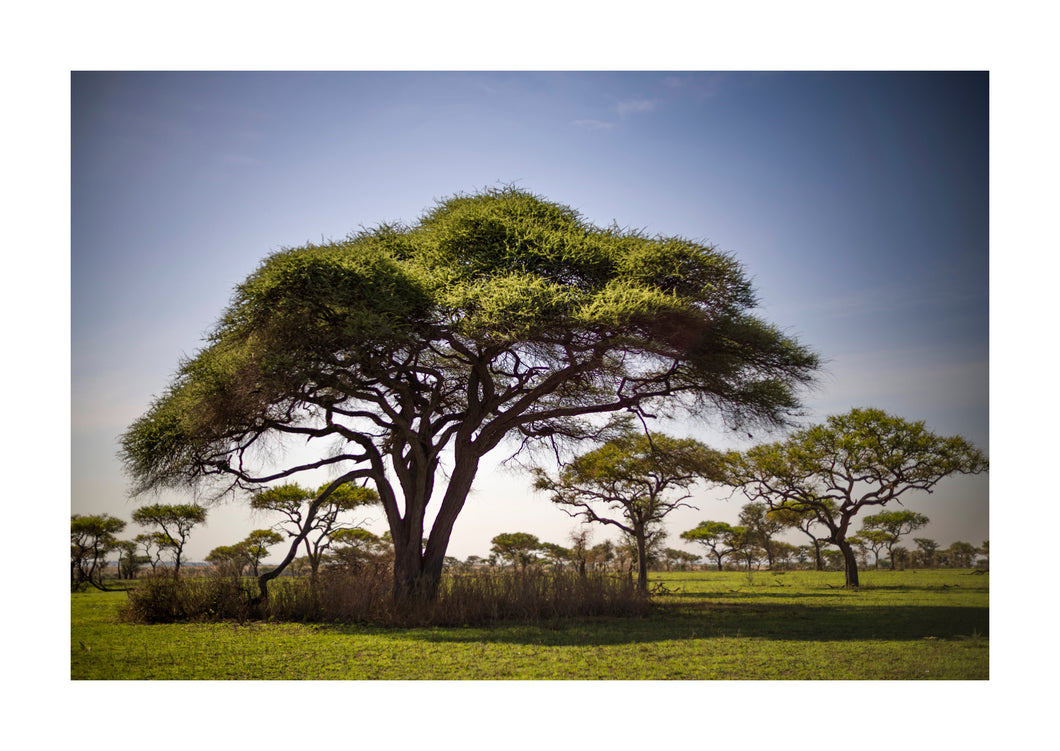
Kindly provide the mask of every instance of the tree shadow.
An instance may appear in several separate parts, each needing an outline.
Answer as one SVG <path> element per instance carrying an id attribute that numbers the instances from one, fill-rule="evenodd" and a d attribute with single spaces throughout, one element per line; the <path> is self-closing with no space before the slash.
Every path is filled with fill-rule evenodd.
<path id="1" fill-rule="evenodd" d="M 985 607 L 955 606 L 843 606 L 729 602 L 725 603 L 706 603 L 693 607 L 687 605 L 661 606 L 650 616 L 584 618 L 533 623 L 499 622 L 489 626 L 373 629 L 376 634 L 436 643 L 484 643 L 549 646 L 601 646 L 712 638 L 745 638 L 781 641 L 911 641 L 927 639 L 961 639 L 975 635 L 989 637 L 989 609 Z M 364 633 L 363 628 L 335 626 L 321 628 L 352 633 Z"/>

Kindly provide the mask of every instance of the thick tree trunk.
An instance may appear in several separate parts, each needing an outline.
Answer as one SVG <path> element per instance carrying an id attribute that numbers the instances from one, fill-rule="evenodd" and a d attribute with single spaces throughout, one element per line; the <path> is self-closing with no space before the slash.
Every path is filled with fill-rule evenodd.
<path id="1" fill-rule="evenodd" d="M 852 546 L 845 541 L 836 543 L 843 555 L 845 563 L 845 579 L 847 587 L 859 587 L 859 582 L 857 564 L 855 555 Z"/>
<path id="2" fill-rule="evenodd" d="M 646 536 L 643 530 L 637 530 L 636 539 L 638 558 L 638 582 L 637 586 L 639 591 L 644 594 L 648 594 L 648 572 L 647 549 Z"/>
<path id="3" fill-rule="evenodd" d="M 395 547 L 393 596 L 399 599 L 413 598 L 431 601 L 437 598 L 445 556 L 455 522 L 466 500 L 477 472 L 479 458 L 465 446 L 457 446 L 455 465 L 425 547 L 422 547 L 423 517 L 428 499 L 416 499 L 417 503 L 406 503 L 406 515 L 399 530 L 391 529 Z"/>

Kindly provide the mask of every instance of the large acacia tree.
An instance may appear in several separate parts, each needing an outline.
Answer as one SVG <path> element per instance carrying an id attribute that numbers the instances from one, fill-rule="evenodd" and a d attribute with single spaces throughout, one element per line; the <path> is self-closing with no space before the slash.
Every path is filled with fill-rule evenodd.
<path id="1" fill-rule="evenodd" d="M 848 538 L 851 521 L 863 508 L 888 505 L 915 491 L 931 492 L 940 480 L 952 474 L 973 474 L 988 471 L 987 457 L 961 436 L 942 437 L 926 429 L 923 421 L 911 422 L 876 409 L 854 409 L 847 414 L 829 417 L 824 423 L 793 433 L 787 441 L 756 446 L 741 454 L 734 452 L 728 456 L 728 484 L 739 487 L 750 500 L 766 502 L 770 507 L 813 516 L 829 530 L 827 541 L 839 548 L 845 562 L 847 586 L 856 587 L 859 583 L 855 554 Z"/>
<path id="2" fill-rule="evenodd" d="M 218 480 L 212 492 L 249 491 L 315 470 L 332 470 L 333 486 L 366 479 L 377 488 L 395 544 L 395 591 L 434 595 L 452 530 L 484 457 L 508 438 L 517 449 L 529 442 L 597 436 L 608 414 L 682 409 L 739 424 L 785 424 L 799 408 L 796 390 L 811 380 L 819 363 L 814 353 L 750 313 L 756 303 L 749 280 L 733 257 L 691 240 L 592 226 L 572 209 L 510 187 L 444 199 L 411 226 L 389 224 L 361 231 L 342 241 L 283 250 L 266 258 L 241 286 L 200 352 L 181 362 L 175 380 L 123 434 L 121 454 L 136 494 L 167 487 L 200 487 Z M 277 466 L 271 448 L 285 437 L 319 448 L 314 457 Z M 436 512 L 430 529 L 424 528 L 429 507 Z"/>

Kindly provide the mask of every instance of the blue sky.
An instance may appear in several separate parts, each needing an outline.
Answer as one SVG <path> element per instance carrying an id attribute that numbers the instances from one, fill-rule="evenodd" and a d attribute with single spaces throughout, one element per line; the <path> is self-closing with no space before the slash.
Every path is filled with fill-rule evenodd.
<path id="1" fill-rule="evenodd" d="M 818 351 L 827 362 L 819 389 L 804 395 L 813 420 L 860 406 L 878 406 L 946 434 L 960 433 L 988 452 L 989 79 L 987 73 L 654 73 L 73 73 L 71 107 L 71 477 L 73 513 L 109 513 L 128 519 L 133 508 L 116 455 L 118 436 L 166 386 L 180 356 L 196 351 L 234 289 L 267 253 L 390 221 L 412 222 L 438 198 L 508 182 L 575 208 L 591 221 L 698 239 L 735 254 L 755 281 L 763 315 Z M 524 530 L 562 545 L 575 524 L 531 491 L 526 476 L 498 471 L 484 473 L 455 530 L 450 552 L 454 556 L 487 555 L 492 535 Z M 932 518 L 924 534 L 942 542 L 988 540 L 988 476 L 945 480 L 934 494 L 909 498 L 907 506 Z M 234 504 L 216 509 L 188 546 L 192 560 L 269 523 Z M 704 489 L 693 499 L 700 509 L 671 516 L 671 541 L 702 519 L 736 520 L 742 500 Z M 731 436 L 691 423 L 666 426 L 669 432 L 695 435 L 714 445 L 733 445 Z M 386 529 L 378 513 L 369 528 Z"/>

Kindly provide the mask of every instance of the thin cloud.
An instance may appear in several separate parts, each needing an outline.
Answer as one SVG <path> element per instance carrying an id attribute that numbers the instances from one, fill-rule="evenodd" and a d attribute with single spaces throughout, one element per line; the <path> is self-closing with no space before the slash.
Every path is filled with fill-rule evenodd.
<path id="1" fill-rule="evenodd" d="M 619 115 L 623 117 L 631 113 L 638 112 L 645 112 L 653 110 L 655 106 L 655 102 L 648 100 L 623 100 L 618 103 L 617 108 Z"/>
<path id="2" fill-rule="evenodd" d="M 572 122 L 575 126 L 589 130 L 607 130 L 615 127 L 613 123 L 590 119 L 585 120 L 576 120 Z"/>

